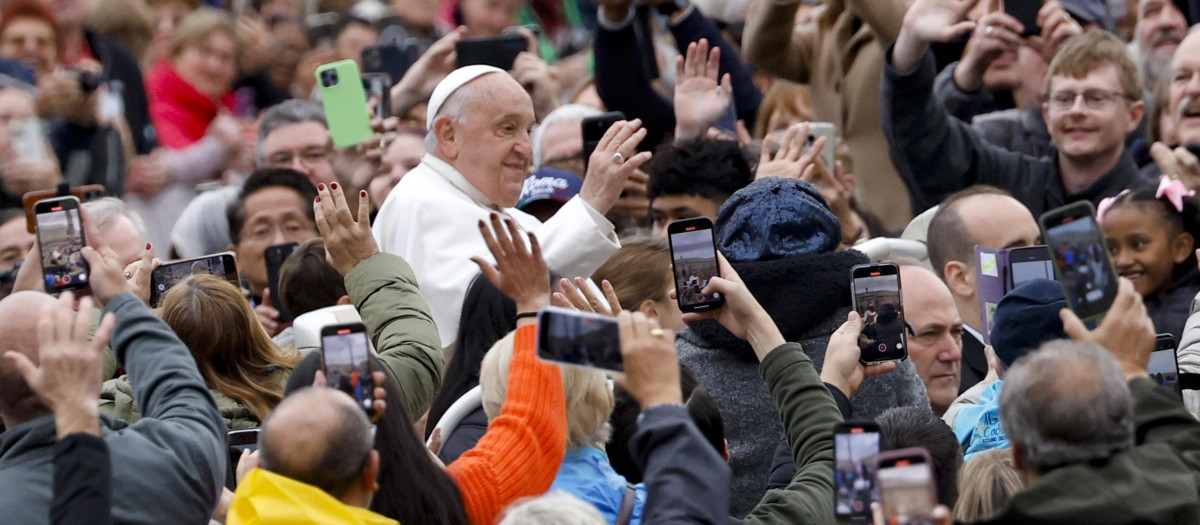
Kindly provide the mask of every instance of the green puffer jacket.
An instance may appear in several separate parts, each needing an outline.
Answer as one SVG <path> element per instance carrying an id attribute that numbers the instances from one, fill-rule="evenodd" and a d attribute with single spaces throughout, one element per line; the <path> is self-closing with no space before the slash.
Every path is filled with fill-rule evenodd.
<path id="1" fill-rule="evenodd" d="M 100 395 L 100 409 L 102 413 L 131 424 L 142 418 L 142 414 L 137 405 L 127 374 L 103 383 Z M 257 428 L 262 424 L 247 406 L 236 400 L 210 388 L 211 393 L 225 423 L 229 430 L 239 430 Z M 290 375 L 290 371 L 278 369 L 270 375 L 282 388 Z"/>

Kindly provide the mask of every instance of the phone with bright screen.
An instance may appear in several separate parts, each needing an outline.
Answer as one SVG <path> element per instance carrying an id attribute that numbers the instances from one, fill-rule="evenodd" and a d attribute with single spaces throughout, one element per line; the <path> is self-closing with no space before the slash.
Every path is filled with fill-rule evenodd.
<path id="1" fill-rule="evenodd" d="M 880 453 L 880 428 L 874 421 L 851 421 L 837 424 L 834 428 L 835 469 L 834 473 L 835 491 L 835 515 L 841 521 L 868 522 L 872 514 L 871 505 L 875 500 L 874 472 L 876 456 Z"/>
<path id="2" fill-rule="evenodd" d="M 365 325 L 361 323 L 324 326 L 321 330 L 321 345 L 324 369 L 328 386 L 343 391 L 352 397 L 357 405 L 370 415 L 374 411 L 374 387 L 373 368 L 370 358 L 370 349 L 368 336 Z"/>
<path id="3" fill-rule="evenodd" d="M 222 278 L 237 286 L 239 285 L 238 273 L 233 252 L 225 252 L 194 258 L 164 263 L 151 272 L 150 307 L 157 307 L 163 297 L 169 289 L 190 276 L 200 274 L 211 275 Z"/>
<path id="4" fill-rule="evenodd" d="M 1059 283 L 1062 287 L 1067 303 L 1077 316 L 1086 321 L 1099 318 L 1109 309 L 1115 299 L 1118 289 L 1118 280 L 1108 253 L 1107 245 L 1100 231 L 1093 206 L 1089 201 L 1081 201 L 1046 212 L 1040 218 L 1043 237 L 1050 249 Z"/>
<path id="5" fill-rule="evenodd" d="M 853 306 L 863 320 L 863 328 L 859 336 L 860 360 L 865 363 L 872 363 L 904 360 L 907 356 L 905 331 L 906 327 L 903 310 L 899 269 L 895 263 L 855 265 L 851 270 Z"/>
<path id="6" fill-rule="evenodd" d="M 539 358 L 557 363 L 595 368 L 612 371 L 623 371 L 623 362 L 620 351 L 620 338 L 617 322 L 615 318 L 556 307 L 547 307 L 538 312 L 538 324 L 537 349 Z"/>
<path id="7" fill-rule="evenodd" d="M 937 503 L 936 487 L 930 457 L 924 448 L 909 448 L 881 453 L 878 457 L 876 475 L 876 483 L 884 516 L 884 523 L 891 525 L 924 524 L 931 523 L 931 515 Z"/>
<path id="8" fill-rule="evenodd" d="M 1009 253 L 1010 280 L 1011 284 L 1010 289 L 1014 289 L 1034 279 L 1055 279 L 1054 266 L 1048 247 L 1041 245 L 1011 249 Z"/>
<path id="9" fill-rule="evenodd" d="M 1176 342 L 1172 334 L 1164 333 L 1156 336 L 1155 346 L 1147 366 L 1147 372 L 1150 378 L 1159 384 L 1182 396 L 1181 386 L 1179 382 L 1179 373 L 1176 346 Z"/>
<path id="10" fill-rule="evenodd" d="M 47 292 L 52 293 L 85 288 L 89 281 L 89 267 L 82 255 L 81 250 L 86 244 L 80 209 L 80 201 L 74 195 L 37 201 L 34 206 L 35 221 L 43 272 L 44 281 Z"/>
<path id="11" fill-rule="evenodd" d="M 712 278 L 720 275 L 712 221 L 705 216 L 674 221 L 668 225 L 668 236 L 678 304 L 682 312 L 698 312 L 718 308 L 724 304 L 724 299 L 718 291 L 705 295 L 704 290 Z"/>

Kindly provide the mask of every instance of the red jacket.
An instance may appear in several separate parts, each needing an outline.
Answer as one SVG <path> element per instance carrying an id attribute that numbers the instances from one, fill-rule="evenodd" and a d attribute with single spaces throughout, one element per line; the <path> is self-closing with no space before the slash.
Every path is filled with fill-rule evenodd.
<path id="1" fill-rule="evenodd" d="M 163 60 L 151 68 L 145 78 L 145 82 L 151 120 L 156 130 L 158 142 L 161 146 L 171 149 L 184 149 L 204 137 L 209 125 L 216 117 L 221 110 L 232 110 L 236 98 L 232 92 L 227 93 L 220 98 L 220 108 L 216 101 L 196 89 L 180 76 L 169 60 Z"/>

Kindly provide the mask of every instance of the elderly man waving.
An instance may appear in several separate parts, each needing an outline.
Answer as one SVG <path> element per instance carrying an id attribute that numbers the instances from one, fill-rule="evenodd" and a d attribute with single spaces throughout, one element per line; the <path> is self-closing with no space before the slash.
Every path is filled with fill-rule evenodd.
<path id="1" fill-rule="evenodd" d="M 470 257 L 492 258 L 478 233 L 478 223 L 497 211 L 513 218 L 523 229 L 536 233 L 549 267 L 564 276 L 589 275 L 620 247 L 611 223 L 603 216 L 616 203 L 627 177 L 651 156 L 636 149 L 646 133 L 639 120 L 614 124 L 596 147 L 580 192 L 544 224 L 529 215 L 514 209 L 532 161 L 530 131 L 536 119 L 530 95 L 505 71 L 487 66 L 467 66 L 453 71 L 435 88 L 429 104 L 426 143 L 429 153 L 398 184 L 382 206 L 374 224 L 374 234 L 383 252 L 399 255 L 411 264 L 423 293 L 428 300 L 444 347 L 455 341 L 464 294 L 478 269 Z"/>

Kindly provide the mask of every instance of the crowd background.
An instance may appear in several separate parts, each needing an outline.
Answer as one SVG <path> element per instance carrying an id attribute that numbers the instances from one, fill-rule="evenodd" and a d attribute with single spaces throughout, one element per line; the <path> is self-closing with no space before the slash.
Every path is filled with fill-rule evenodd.
<path id="1" fill-rule="evenodd" d="M 0 520 L 24 523 L 834 523 L 833 426 L 841 421 L 874 420 L 884 451 L 920 446 L 932 457 L 937 523 L 1200 523 L 1200 314 L 1200 200 L 1200 3 L 1195 0 L 1053 0 L 1027 2 L 1024 22 L 1002 0 L 5 0 L 0 3 L 0 331 L 8 342 L 0 370 Z M 984 308 L 975 248 L 1007 249 L 1044 244 L 1036 216 L 1079 200 L 1092 203 L 1120 286 L 1104 320 L 1085 324 L 1072 313 L 1057 282 L 1035 279 Z M 22 197 L 63 195 L 91 187 L 81 206 L 91 284 L 76 293 L 47 294 L 38 239 Z M 536 311 L 552 305 L 618 318 L 625 372 L 610 380 L 603 372 L 538 360 Z M 851 267 L 881 260 L 899 265 L 908 359 L 879 365 L 859 362 L 863 317 L 852 309 Z M 317 69 L 342 59 L 397 75 L 369 105 L 370 134 L 353 146 L 336 148 L 322 96 Z M 706 313 L 681 313 L 666 230 L 670 221 L 711 218 L 721 273 L 686 293 L 725 296 L 725 306 Z M 365 406 L 326 386 L 320 328 L 349 322 L 365 324 L 371 347 Z M 192 274 L 170 289 L 152 290 L 154 269 L 167 262 L 229 251 L 237 263 L 237 279 Z M 522 49 L 506 68 L 461 63 L 461 43 L 515 35 Z M 1156 333 L 1175 340 L 1179 385 L 1157 385 L 1146 372 Z M 605 112 L 621 112 L 595 137 L 583 128 Z M 277 265 L 278 246 L 296 245 Z"/>

